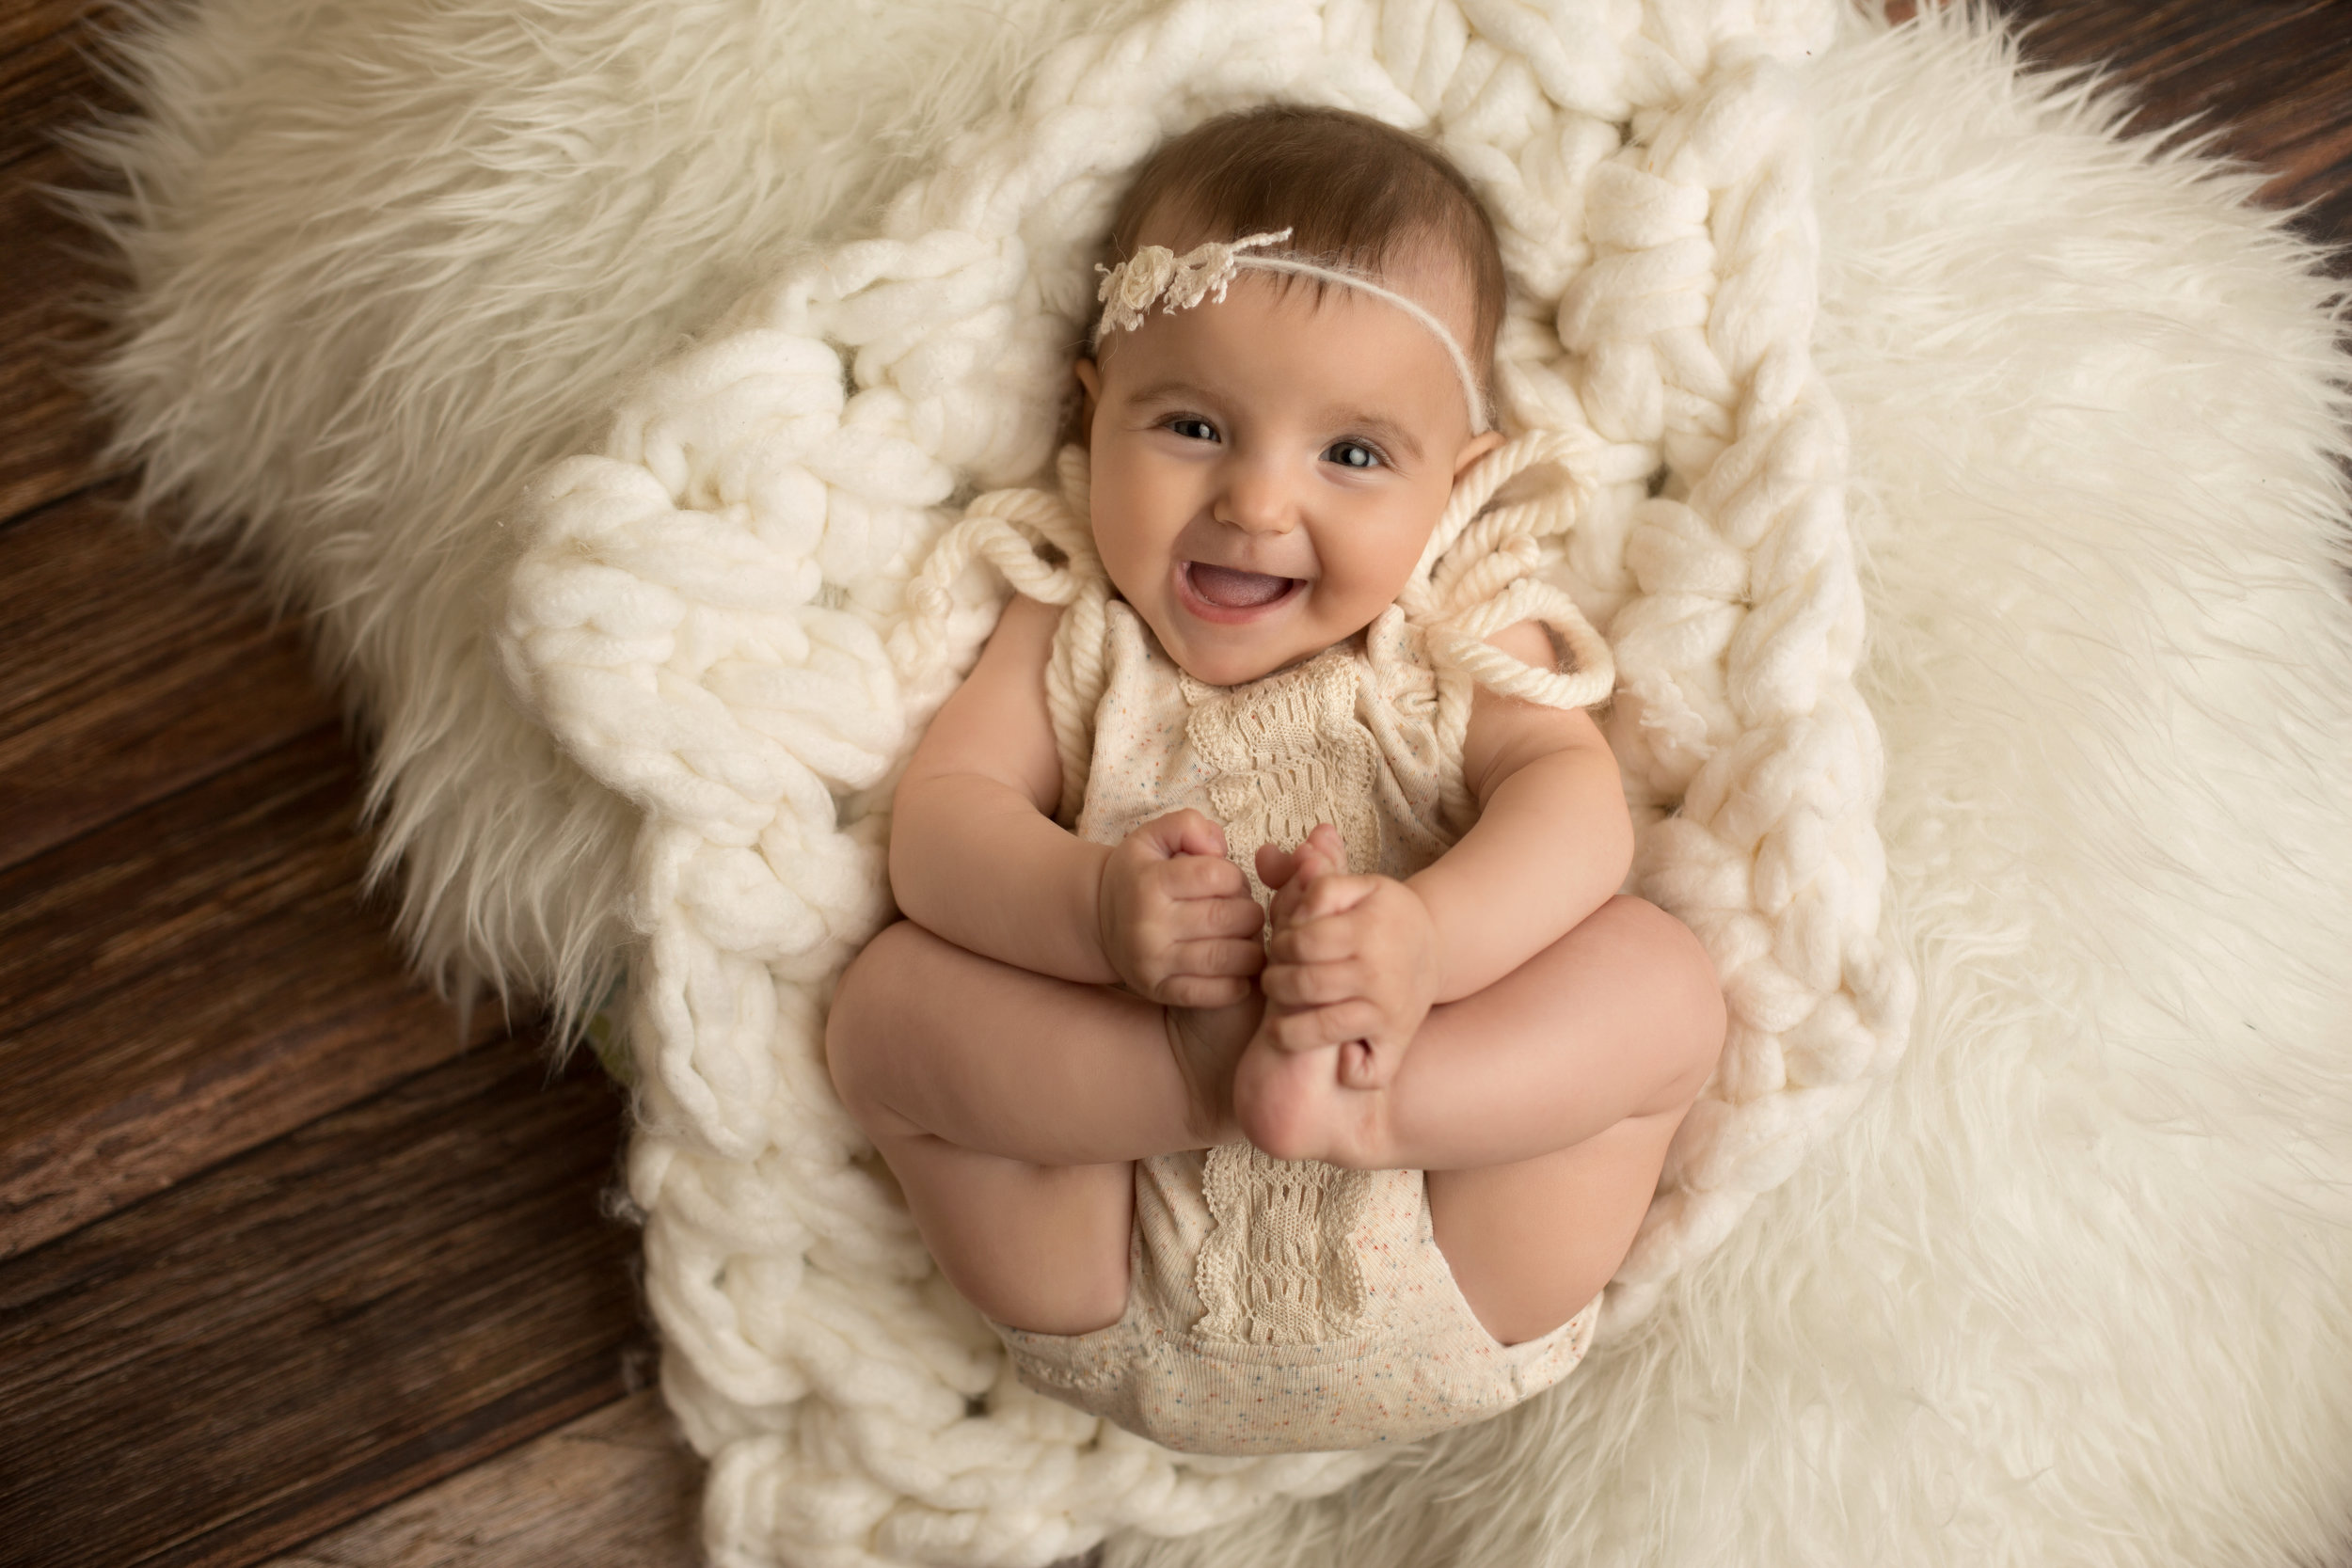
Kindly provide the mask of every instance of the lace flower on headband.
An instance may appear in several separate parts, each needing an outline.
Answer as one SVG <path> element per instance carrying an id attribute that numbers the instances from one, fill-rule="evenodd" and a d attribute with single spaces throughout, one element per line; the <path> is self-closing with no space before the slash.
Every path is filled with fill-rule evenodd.
<path id="1" fill-rule="evenodd" d="M 1145 245 L 1116 267 L 1097 266 L 1103 277 L 1097 294 L 1104 308 L 1092 334 L 1091 344 L 1097 348 L 1107 332 L 1137 329 L 1156 302 L 1167 314 L 1208 301 L 1222 304 L 1234 273 L 1245 267 L 1308 277 L 1374 295 L 1409 313 L 1439 340 L 1453 363 L 1466 399 L 1474 435 L 1490 429 L 1483 396 L 1468 357 L 1450 329 L 1426 308 L 1358 274 L 1286 257 L 1247 254 L 1256 248 L 1287 241 L 1294 230 L 1288 228 L 1227 242 L 1207 242 L 1179 257 L 1166 246 Z"/>
<path id="2" fill-rule="evenodd" d="M 1106 331 L 1138 328 L 1152 305 L 1165 297 L 1163 314 L 1195 307 L 1206 298 L 1222 304 L 1244 250 L 1287 240 L 1293 230 L 1286 229 L 1231 241 L 1204 243 L 1180 258 L 1166 246 L 1145 245 L 1117 267 L 1096 267 L 1104 277 L 1097 293 L 1105 309 L 1093 335 L 1096 345 Z"/>

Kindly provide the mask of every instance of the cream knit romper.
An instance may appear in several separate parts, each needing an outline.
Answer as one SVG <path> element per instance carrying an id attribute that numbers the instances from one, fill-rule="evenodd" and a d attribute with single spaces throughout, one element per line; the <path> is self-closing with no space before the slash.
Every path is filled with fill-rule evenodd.
<path id="1" fill-rule="evenodd" d="M 1320 821 L 1339 828 L 1354 871 L 1407 877 L 1438 856 L 1473 819 L 1460 752 L 1477 686 L 1567 709 L 1605 701 L 1615 681 L 1609 649 L 1567 596 L 1535 574 L 1541 545 L 1571 528 L 1589 452 L 1569 434 L 1534 431 L 1514 438 L 1462 476 L 1405 594 L 1359 638 L 1242 688 L 1212 688 L 1182 672 L 1110 587 L 1093 549 L 1084 451 L 1062 452 L 1056 491 L 1011 489 L 977 497 L 909 583 L 909 613 L 893 649 L 910 681 L 937 684 L 951 667 L 958 585 L 983 560 L 1024 594 L 1065 608 L 1045 677 L 1063 775 L 1062 816 L 1083 838 L 1111 844 L 1157 816 L 1190 806 L 1217 821 L 1258 897 L 1253 851 L 1263 843 L 1292 848 Z M 1048 1336 L 993 1324 L 1028 1386 L 1178 1450 L 1233 1455 L 1341 1449 L 1403 1443 L 1499 1414 L 1564 1378 L 1586 1353 L 1598 1300 L 1545 1337 L 1505 1348 L 1476 1321 L 1436 1243 L 1421 1171 L 1350 1171 L 1315 1162 L 1280 1162 L 1238 1143 L 1137 1162 L 1128 1302 L 1118 1323 L 1082 1336 Z M 1532 619 L 1549 626 L 1568 668 L 1538 672 L 1485 641 L 1495 630 Z M 1507 502 L 1498 494 L 1547 474 L 1552 482 Z"/>
<path id="2" fill-rule="evenodd" d="M 1505 1348 L 1471 1314 L 1435 1241 L 1421 1171 L 1351 1171 L 1315 1162 L 1281 1162 L 1240 1142 L 1137 1163 L 1128 1307 L 1116 1325 L 1073 1338 L 996 1327 L 1027 1385 L 1176 1449 L 1218 1455 L 1345 1449 L 1406 1442 L 1500 1413 L 1565 1377 L 1585 1354 L 1598 1302 L 1541 1338 Z M 1437 673 L 1420 654 L 1421 633 L 1391 608 L 1359 640 L 1243 688 L 1211 688 L 1177 669 L 1125 603 L 1104 607 L 1106 685 L 1095 715 L 1091 766 L 1077 833 L 1109 845 L 1162 814 L 1191 806 L 1223 825 L 1232 859 L 1248 871 L 1260 844 L 1294 847 L 1318 821 L 1338 827 L 1354 871 L 1409 877 L 1453 842 L 1440 821 Z"/>

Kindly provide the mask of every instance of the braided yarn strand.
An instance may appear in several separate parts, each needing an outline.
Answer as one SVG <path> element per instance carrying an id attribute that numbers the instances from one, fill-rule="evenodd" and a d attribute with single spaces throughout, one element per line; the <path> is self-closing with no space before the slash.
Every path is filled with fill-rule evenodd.
<path id="1" fill-rule="evenodd" d="M 1133 170 L 1165 137 L 1226 108 L 1277 99 L 1345 107 L 1436 135 L 1495 215 L 1514 291 L 1496 365 L 1512 441 L 1466 476 L 1407 595 L 1439 673 L 1444 721 L 1465 725 L 1475 687 L 1576 706 L 1615 694 L 1606 722 L 1638 815 L 1637 889 L 1692 925 L 1719 964 L 1734 1022 L 1724 1063 L 1673 1148 L 1658 1198 L 1607 1297 L 1600 1353 L 1833 1129 L 1902 1047 L 1910 980 L 1878 938 L 1877 733 L 1851 683 L 1862 617 L 1842 508 L 1844 434 L 1810 361 L 1814 227 L 1793 70 L 1828 39 L 1834 0 L 1177 0 L 1121 31 L 1079 38 L 1041 61 L 1021 103 L 971 132 L 888 206 L 875 235 L 797 263 L 741 304 L 727 328 L 646 375 L 596 450 L 544 470 L 521 500 L 500 653 L 516 696 L 596 778 L 637 805 L 627 1025 L 641 1074 L 627 1185 L 644 1225 L 646 1296 L 664 1338 L 664 1394 L 710 1467 L 707 1547 L 721 1565 L 1046 1564 L 1124 1528 L 1176 1534 L 1346 1484 L 1383 1462 L 1375 1453 L 1207 1462 L 1169 1453 L 1019 1387 L 987 1328 L 946 1291 L 825 1073 L 822 1009 L 842 966 L 887 918 L 887 784 L 993 625 L 1006 586 L 1099 618 L 1108 596 L 1087 536 L 1083 462 L 1065 463 L 1057 493 L 1026 491 L 1052 458 L 1068 359 L 1090 315 L 1094 248 Z M 1531 670 L 1485 640 L 1527 618 L 1549 625 L 1566 655 L 1562 672 Z M 1056 713 L 1090 711 L 1104 673 L 1077 654 L 1047 673 Z M 1067 811 L 1084 795 L 1086 759 L 1057 724 Z"/>
<path id="2" fill-rule="evenodd" d="M 995 491 L 976 499 L 961 521 L 945 533 L 909 586 L 905 643 L 910 657 L 929 667 L 948 658 L 947 627 L 954 607 L 948 588 L 975 561 L 983 561 L 1000 575 L 1009 589 L 1043 603 L 1063 607 L 1074 628 L 1073 637 L 1059 639 L 1046 674 L 1048 705 L 1061 771 L 1062 815 L 1073 818 L 1085 791 L 1090 765 L 1090 721 L 1107 680 L 1101 650 L 1110 585 L 1097 557 L 1088 520 L 1068 497 L 1085 494 L 1085 457 L 1074 446 L 1063 453 L 1062 473 L 1075 483 L 1060 494 L 1025 487 Z"/>
<path id="3" fill-rule="evenodd" d="M 1580 502 L 1591 490 L 1578 465 L 1586 449 L 1571 436 L 1556 431 L 1531 431 L 1493 450 L 1460 479 L 1398 604 L 1425 633 L 1428 655 L 1438 671 L 1439 784 L 1446 816 L 1458 827 L 1467 827 L 1476 813 L 1459 766 L 1476 687 L 1559 708 L 1588 707 L 1607 700 L 1615 685 L 1614 661 L 1606 644 L 1567 593 L 1532 574 L 1547 541 L 1558 543 L 1574 525 Z M 1555 672 L 1532 667 L 1486 640 L 1496 632 L 1529 620 L 1548 626 L 1566 656 L 1567 669 Z M 1531 499 L 1489 505 L 1508 483 L 1539 467 L 1550 469 L 1549 488 Z"/>

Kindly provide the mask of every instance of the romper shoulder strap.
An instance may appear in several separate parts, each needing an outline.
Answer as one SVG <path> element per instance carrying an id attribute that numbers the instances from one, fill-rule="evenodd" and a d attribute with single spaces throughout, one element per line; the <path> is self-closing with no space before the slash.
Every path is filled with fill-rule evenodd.
<path id="1" fill-rule="evenodd" d="M 1450 818 L 1465 824 L 1475 815 L 1462 774 L 1462 750 L 1476 687 L 1562 709 L 1586 708 L 1608 699 L 1616 678 L 1610 648 L 1568 594 L 1535 575 L 1544 540 L 1568 533 L 1591 490 L 1590 455 L 1573 436 L 1539 429 L 1521 435 L 1491 451 L 1460 479 L 1398 604 L 1409 621 L 1423 630 L 1427 656 L 1438 673 L 1438 736 L 1443 804 Z M 1530 619 L 1549 626 L 1569 663 L 1565 670 L 1540 670 L 1486 641 L 1495 632 Z M 1551 483 L 1524 498 L 1490 505 L 1509 482 L 1539 467 L 1551 470 Z"/>
<path id="2" fill-rule="evenodd" d="M 1060 816 L 1073 821 L 1084 798 L 1091 757 L 1093 719 L 1106 682 L 1104 649 L 1110 585 L 1094 547 L 1089 518 L 1089 468 L 1085 449 L 1073 445 L 1060 451 L 1056 467 L 1059 492 L 1018 487 L 985 493 L 972 501 L 963 517 L 943 533 L 907 588 L 908 664 L 927 668 L 948 657 L 946 626 L 954 607 L 951 587 L 976 560 L 994 568 L 1016 592 L 1041 602 L 1064 607 L 1046 673 L 1047 702 L 1062 774 Z"/>

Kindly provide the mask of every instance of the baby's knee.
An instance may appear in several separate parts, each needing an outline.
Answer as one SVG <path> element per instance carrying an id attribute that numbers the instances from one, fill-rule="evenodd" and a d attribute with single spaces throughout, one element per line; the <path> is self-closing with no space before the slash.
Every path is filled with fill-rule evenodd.
<path id="1" fill-rule="evenodd" d="M 902 920 L 878 933 L 850 964 L 838 982 L 827 1015 L 823 1039 L 827 1068 L 837 1095 L 862 1126 L 868 1122 L 879 1065 L 875 1053 L 894 1036 L 889 1011 L 894 997 L 903 994 L 902 978 L 915 927 Z"/>
<path id="2" fill-rule="evenodd" d="M 1713 959 L 1690 927 L 1658 906 L 1639 897 L 1620 895 L 1593 917 L 1608 921 L 1613 943 L 1622 943 L 1627 971 L 1641 974 L 1656 1014 L 1656 1047 L 1673 1057 L 1677 1086 L 1694 1098 L 1714 1068 L 1726 1039 L 1727 1007 Z"/>

